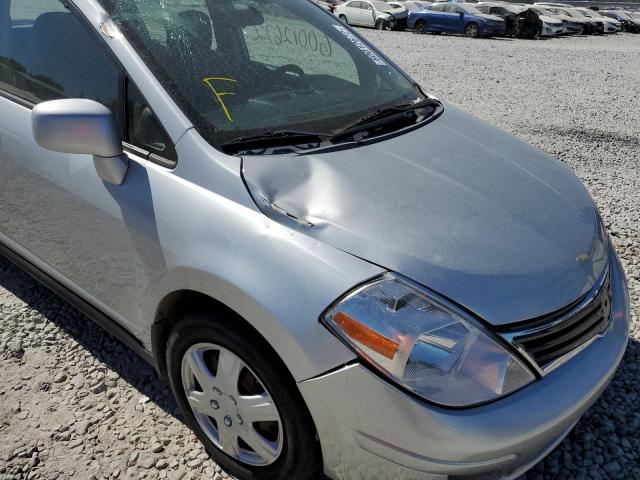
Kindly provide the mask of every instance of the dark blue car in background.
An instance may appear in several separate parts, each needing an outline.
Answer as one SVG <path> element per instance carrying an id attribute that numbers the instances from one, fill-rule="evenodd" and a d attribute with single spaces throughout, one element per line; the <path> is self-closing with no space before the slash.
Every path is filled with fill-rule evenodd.
<path id="1" fill-rule="evenodd" d="M 471 4 L 461 3 L 442 3 L 430 6 L 428 9 L 411 11 L 408 18 L 408 27 L 418 33 L 454 33 L 463 34 L 469 37 L 477 38 L 504 34 L 506 25 L 503 19 L 492 15 L 484 14 Z"/>

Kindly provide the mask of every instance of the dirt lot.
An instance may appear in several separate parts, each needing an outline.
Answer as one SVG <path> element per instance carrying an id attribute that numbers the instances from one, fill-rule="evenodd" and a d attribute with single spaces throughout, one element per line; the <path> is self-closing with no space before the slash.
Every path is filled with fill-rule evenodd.
<path id="1" fill-rule="evenodd" d="M 366 30 L 362 32 L 392 57 L 430 92 L 525 139 L 568 163 L 588 186 L 599 206 L 628 275 L 632 300 L 633 336 L 621 367 L 611 386 L 565 441 L 530 473 L 529 478 L 635 478 L 640 478 L 640 338 L 640 168 L 640 35 L 620 34 L 614 36 L 561 38 L 546 41 L 486 40 Z M 135 355 L 72 308 L 4 260 L 0 259 L 0 479 L 45 478 L 125 478 L 214 479 L 227 477 L 206 455 L 191 433 L 182 424 L 167 385 Z"/>

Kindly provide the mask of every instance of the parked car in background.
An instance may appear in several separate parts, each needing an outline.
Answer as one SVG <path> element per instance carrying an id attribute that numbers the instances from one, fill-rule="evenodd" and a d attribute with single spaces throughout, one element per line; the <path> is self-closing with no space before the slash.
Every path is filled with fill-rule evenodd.
<path id="1" fill-rule="evenodd" d="M 616 19 L 609 17 L 602 16 L 599 12 L 594 10 L 582 7 L 577 7 L 570 10 L 576 12 L 588 18 L 602 23 L 604 27 L 604 33 L 616 33 L 622 30 L 622 24 Z"/>
<path id="2" fill-rule="evenodd" d="M 596 27 L 595 22 L 578 15 L 571 15 L 568 9 L 555 7 L 534 6 L 534 9 L 539 8 L 551 13 L 555 17 L 564 21 L 564 24 L 571 33 L 592 34 L 596 32 Z"/>
<path id="3" fill-rule="evenodd" d="M 427 32 L 461 34 L 474 38 L 504 35 L 506 27 L 505 21 L 497 16 L 484 14 L 473 5 L 469 3 L 450 3 L 432 4 L 427 10 L 410 12 L 407 27 L 422 35 Z"/>
<path id="4" fill-rule="evenodd" d="M 633 17 L 630 13 L 618 10 L 600 10 L 600 12 L 603 16 L 615 19 L 622 23 L 623 30 L 633 33 L 640 33 L 640 19 Z"/>
<path id="5" fill-rule="evenodd" d="M 529 8 L 517 5 L 499 2 L 482 2 L 475 5 L 477 9 L 486 14 L 497 16 L 504 19 L 505 23 L 505 35 L 531 39 L 536 37 L 542 34 L 545 26 L 544 22 L 539 15 Z M 552 20 L 557 23 L 558 34 L 562 32 L 562 22 L 558 20 Z"/>
<path id="6" fill-rule="evenodd" d="M 562 15 L 567 15 L 572 18 L 584 24 L 585 28 L 582 33 L 587 34 L 600 34 L 604 33 L 604 26 L 603 22 L 596 19 L 590 18 L 587 17 L 572 7 L 570 8 L 555 8 L 555 7 L 550 10 L 556 11 Z"/>
<path id="7" fill-rule="evenodd" d="M 352 0 L 341 4 L 335 8 L 334 13 L 344 22 L 350 25 L 370 27 L 382 30 L 388 29 L 399 30 L 403 30 L 407 25 L 408 10 L 403 7 L 395 7 L 390 5 L 383 1 L 377 0 Z"/>

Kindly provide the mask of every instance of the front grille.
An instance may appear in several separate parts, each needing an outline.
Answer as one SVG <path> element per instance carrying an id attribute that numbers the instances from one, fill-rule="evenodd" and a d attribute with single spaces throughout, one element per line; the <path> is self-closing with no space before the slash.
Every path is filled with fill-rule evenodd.
<path id="1" fill-rule="evenodd" d="M 604 331 L 608 325 L 611 312 L 611 299 L 610 276 L 607 271 L 593 290 L 573 304 L 564 309 L 551 315 L 527 323 L 526 327 L 507 335 L 516 346 L 524 351 L 544 371 L 553 367 L 556 362 L 579 348 Z"/>

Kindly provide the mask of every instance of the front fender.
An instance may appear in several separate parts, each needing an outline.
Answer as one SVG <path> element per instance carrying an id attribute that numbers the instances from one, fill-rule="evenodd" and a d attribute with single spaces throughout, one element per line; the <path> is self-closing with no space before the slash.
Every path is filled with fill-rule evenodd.
<path id="1" fill-rule="evenodd" d="M 143 330 L 149 334 L 143 340 L 146 346 L 152 345 L 151 330 L 158 304 L 168 295 L 179 290 L 193 290 L 217 300 L 243 317 L 267 340 L 284 361 L 298 382 L 348 362 L 354 358 L 354 354 L 319 323 L 319 316 L 334 300 L 357 284 L 382 272 L 380 268 L 267 218 L 253 203 L 241 179 L 239 158 L 236 169 L 216 170 L 216 151 L 188 146 L 203 140 L 194 132 L 189 132 L 177 147 L 180 161 L 175 171 L 149 164 L 147 168 L 155 218 L 154 245 L 159 245 L 160 252 L 154 255 L 156 276 L 143 300 Z M 225 196 L 215 193 L 224 174 Z"/>

